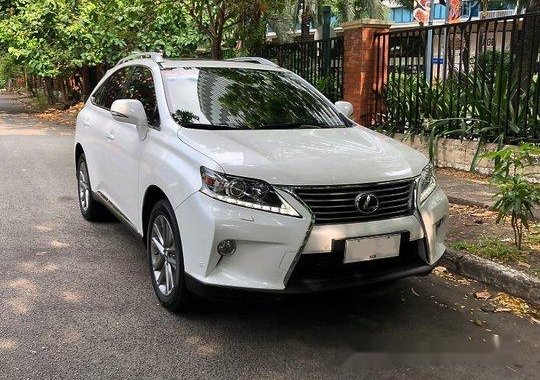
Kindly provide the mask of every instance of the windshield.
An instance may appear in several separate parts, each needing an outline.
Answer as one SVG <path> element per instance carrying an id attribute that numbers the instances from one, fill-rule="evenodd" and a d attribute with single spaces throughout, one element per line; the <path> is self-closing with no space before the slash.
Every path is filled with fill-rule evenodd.
<path id="1" fill-rule="evenodd" d="M 180 68 L 164 71 L 163 74 L 170 112 L 175 120 L 183 127 L 205 129 L 290 129 L 313 128 L 330 128 L 347 127 L 346 123 L 334 109 L 330 102 L 307 86 L 297 77 L 290 72 L 249 69 L 202 67 L 200 68 Z"/>

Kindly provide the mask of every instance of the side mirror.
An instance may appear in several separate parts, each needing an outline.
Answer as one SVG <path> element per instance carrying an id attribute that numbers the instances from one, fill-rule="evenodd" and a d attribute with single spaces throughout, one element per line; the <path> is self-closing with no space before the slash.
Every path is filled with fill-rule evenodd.
<path id="1" fill-rule="evenodd" d="M 353 106 L 350 102 L 344 101 L 337 101 L 336 103 L 335 101 L 335 106 L 339 112 L 340 112 L 349 119 L 353 114 L 353 110 L 354 112 Z"/>
<path id="2" fill-rule="evenodd" d="M 140 101 L 135 99 L 118 99 L 113 102 L 111 106 L 110 112 L 113 118 L 117 121 L 132 124 L 136 126 L 140 141 L 145 139 L 149 129 L 146 112 L 145 113 L 144 107 Z"/>

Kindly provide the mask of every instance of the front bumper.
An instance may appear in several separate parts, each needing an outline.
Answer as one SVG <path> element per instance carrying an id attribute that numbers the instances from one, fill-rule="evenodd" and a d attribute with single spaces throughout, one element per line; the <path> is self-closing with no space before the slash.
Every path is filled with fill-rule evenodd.
<path id="1" fill-rule="evenodd" d="M 198 192 L 194 194 L 175 210 L 179 225 L 188 285 L 196 293 L 201 293 L 200 289 L 209 288 L 221 291 L 234 289 L 282 293 L 305 293 L 359 286 L 389 281 L 404 277 L 429 273 L 445 251 L 444 240 L 447 227 L 448 201 L 440 189 L 436 190 L 417 210 L 414 215 L 386 220 L 349 224 L 312 226 L 312 213 L 292 195 L 285 192 L 279 192 L 302 216 L 298 218 L 249 209 L 221 202 Z M 402 244 L 399 257 L 364 263 L 343 264 L 343 241 L 350 238 L 396 233 L 402 233 Z M 224 239 L 236 239 L 238 250 L 231 256 L 222 256 L 217 253 L 217 244 Z"/>
<path id="2" fill-rule="evenodd" d="M 430 265 L 420 261 L 410 261 L 402 260 L 401 265 L 396 265 L 395 261 L 390 263 L 380 260 L 377 262 L 354 264 L 349 273 L 342 273 L 334 268 L 324 275 L 318 277 L 316 269 L 311 274 L 312 278 L 304 278 L 305 273 L 292 277 L 284 289 L 257 289 L 216 285 L 202 282 L 189 275 L 186 276 L 186 285 L 190 292 L 211 300 L 237 300 L 241 301 L 250 300 L 261 300 L 268 299 L 272 300 L 284 296 L 320 293 L 371 286 L 390 282 L 401 278 L 428 275 L 437 264 Z M 331 255 L 323 259 L 318 255 L 306 255 L 302 257 L 316 260 L 306 263 L 300 261 L 295 268 L 303 270 L 298 272 L 312 271 L 315 262 L 327 262 Z M 408 252 L 413 255 L 417 252 Z M 356 273 L 350 273 L 353 269 Z"/>

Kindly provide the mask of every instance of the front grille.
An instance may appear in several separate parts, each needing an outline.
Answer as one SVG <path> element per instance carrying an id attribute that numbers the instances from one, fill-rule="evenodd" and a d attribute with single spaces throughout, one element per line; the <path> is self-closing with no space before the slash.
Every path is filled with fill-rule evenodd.
<path id="1" fill-rule="evenodd" d="M 400 181 L 355 185 L 319 186 L 307 186 L 295 187 L 294 191 L 305 204 L 311 209 L 315 216 L 315 224 L 327 224 L 352 223 L 385 219 L 409 215 L 412 213 L 414 181 L 410 179 Z M 356 197 L 360 194 L 374 194 L 379 202 L 379 208 L 374 212 L 369 214 L 361 213 L 356 204 Z"/>

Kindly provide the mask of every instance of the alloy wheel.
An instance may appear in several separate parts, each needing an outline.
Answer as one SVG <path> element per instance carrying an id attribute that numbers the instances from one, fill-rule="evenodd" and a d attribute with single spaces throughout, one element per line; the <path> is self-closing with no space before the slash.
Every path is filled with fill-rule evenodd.
<path id="1" fill-rule="evenodd" d="M 85 213 L 88 209 L 90 201 L 90 189 L 88 177 L 88 172 L 85 161 L 80 163 L 79 170 L 78 181 L 79 199 L 80 205 Z"/>
<path id="2" fill-rule="evenodd" d="M 175 281 L 177 268 L 177 262 L 176 247 L 172 228 L 166 217 L 162 215 L 158 215 L 153 222 L 151 233 L 151 260 L 154 277 L 158 288 L 163 295 L 167 296 L 171 294 L 176 285 Z"/>

